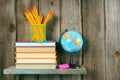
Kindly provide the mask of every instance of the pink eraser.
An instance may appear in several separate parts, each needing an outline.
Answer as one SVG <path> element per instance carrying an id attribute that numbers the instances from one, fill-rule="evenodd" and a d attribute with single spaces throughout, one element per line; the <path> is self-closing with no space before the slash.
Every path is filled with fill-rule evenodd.
<path id="1" fill-rule="evenodd" d="M 59 69 L 63 70 L 64 69 L 68 69 L 70 67 L 69 64 L 60 64 L 59 67 Z"/>

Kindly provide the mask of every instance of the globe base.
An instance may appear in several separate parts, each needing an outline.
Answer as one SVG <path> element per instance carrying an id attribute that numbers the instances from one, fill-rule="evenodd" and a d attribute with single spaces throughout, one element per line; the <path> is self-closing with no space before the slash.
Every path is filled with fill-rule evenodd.
<path id="1" fill-rule="evenodd" d="M 72 53 L 70 56 L 69 66 L 71 66 L 69 67 L 73 69 L 80 68 L 80 66 L 75 64 L 74 61 L 74 55 Z"/>

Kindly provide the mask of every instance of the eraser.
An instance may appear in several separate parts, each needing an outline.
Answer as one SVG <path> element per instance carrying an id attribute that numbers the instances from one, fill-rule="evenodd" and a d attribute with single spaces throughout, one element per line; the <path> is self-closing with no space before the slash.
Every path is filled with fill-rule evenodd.
<path id="1" fill-rule="evenodd" d="M 59 67 L 59 69 L 63 70 L 66 69 L 70 68 L 69 64 L 60 64 Z"/>

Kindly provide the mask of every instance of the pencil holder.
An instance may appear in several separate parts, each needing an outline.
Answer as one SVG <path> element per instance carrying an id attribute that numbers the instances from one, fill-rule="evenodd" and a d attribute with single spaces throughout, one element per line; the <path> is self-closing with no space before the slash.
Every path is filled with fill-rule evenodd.
<path id="1" fill-rule="evenodd" d="M 32 25 L 31 34 L 31 40 L 34 42 L 42 42 L 46 40 L 46 24 L 32 24 L 31 27 Z"/>

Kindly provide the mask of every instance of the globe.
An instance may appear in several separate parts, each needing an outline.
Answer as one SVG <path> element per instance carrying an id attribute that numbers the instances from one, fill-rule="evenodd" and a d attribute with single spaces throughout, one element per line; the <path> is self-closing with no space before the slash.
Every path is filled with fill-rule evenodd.
<path id="1" fill-rule="evenodd" d="M 61 37 L 60 42 L 61 45 L 65 52 L 66 51 L 68 53 L 76 54 L 79 50 L 80 52 L 81 47 L 82 49 L 83 41 L 82 36 L 76 31 L 67 31 L 64 33 L 63 34 Z"/>
<path id="2" fill-rule="evenodd" d="M 65 51 L 69 54 L 70 54 L 70 61 L 69 62 L 70 68 L 77 68 L 81 66 L 75 64 L 74 61 L 73 56 L 74 58 L 73 54 L 76 54 L 79 50 L 80 52 L 81 47 L 82 49 L 83 41 L 82 36 L 76 31 L 70 31 L 66 30 L 62 35 L 60 39 L 60 43 L 62 47 L 64 50 Z"/>

